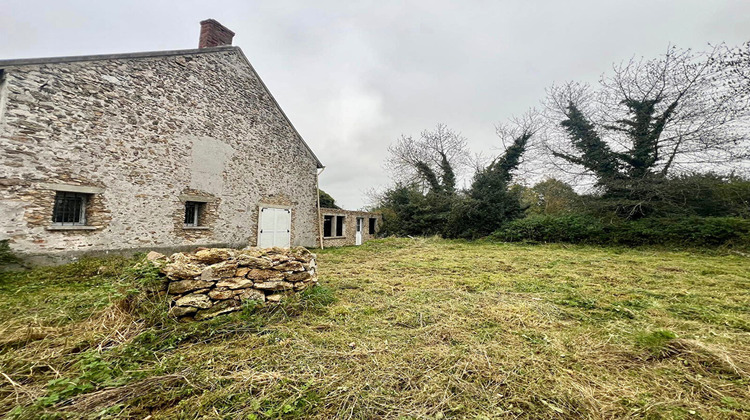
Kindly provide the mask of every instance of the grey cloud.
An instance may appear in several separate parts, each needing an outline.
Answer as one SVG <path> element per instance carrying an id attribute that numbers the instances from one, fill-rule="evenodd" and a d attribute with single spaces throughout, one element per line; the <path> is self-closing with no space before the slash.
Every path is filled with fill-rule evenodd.
<path id="1" fill-rule="evenodd" d="M 494 124 L 538 104 L 549 84 L 571 80 L 594 81 L 615 62 L 635 56 L 657 56 L 669 43 L 703 50 L 709 42 L 738 44 L 750 38 L 750 2 L 725 0 L 615 1 L 588 0 L 566 1 L 302 1 L 144 1 L 112 2 L 73 0 L 64 2 L 5 0 L 0 18 L 0 58 L 9 58 L 193 48 L 197 45 L 199 20 L 212 16 L 236 32 L 235 41 L 245 52 L 299 131 L 327 167 L 321 178 L 321 186 L 347 208 L 358 208 L 365 202 L 364 191 L 390 182 L 382 167 L 388 144 L 402 134 L 416 134 L 441 122 L 464 134 L 474 150 L 488 152 L 500 145 L 494 133 Z"/>

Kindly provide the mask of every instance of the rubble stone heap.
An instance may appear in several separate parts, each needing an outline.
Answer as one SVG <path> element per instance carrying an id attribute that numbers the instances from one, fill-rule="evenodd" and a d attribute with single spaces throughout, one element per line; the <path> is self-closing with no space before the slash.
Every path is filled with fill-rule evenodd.
<path id="1" fill-rule="evenodd" d="M 249 248 L 241 250 L 222 248 L 201 249 L 193 253 L 175 253 L 161 266 L 161 270 L 168 280 L 167 292 L 172 298 L 171 314 L 181 318 L 200 320 L 211 318 L 217 315 L 241 309 L 243 300 L 252 300 L 263 302 L 278 302 L 283 296 L 303 290 L 317 283 L 316 264 L 316 255 L 301 246 L 292 249 L 274 248 L 265 249 Z"/>

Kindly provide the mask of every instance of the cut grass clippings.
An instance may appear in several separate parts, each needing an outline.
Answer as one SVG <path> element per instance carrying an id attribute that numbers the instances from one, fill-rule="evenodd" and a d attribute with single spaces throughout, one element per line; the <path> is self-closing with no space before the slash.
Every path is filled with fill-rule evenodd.
<path id="1" fill-rule="evenodd" d="M 12 418 L 212 418 L 245 419 L 286 418 L 623 418 L 750 418 L 750 258 L 718 252 L 609 248 L 585 246 L 502 244 L 424 239 L 385 239 L 362 246 L 319 250 L 320 286 L 275 306 L 255 307 L 249 304 L 242 311 L 206 322 L 183 324 L 164 316 L 165 303 L 133 294 L 140 279 L 151 275 L 147 268 L 131 269 L 137 260 L 89 260 L 66 266 L 0 275 L 0 414 Z"/>

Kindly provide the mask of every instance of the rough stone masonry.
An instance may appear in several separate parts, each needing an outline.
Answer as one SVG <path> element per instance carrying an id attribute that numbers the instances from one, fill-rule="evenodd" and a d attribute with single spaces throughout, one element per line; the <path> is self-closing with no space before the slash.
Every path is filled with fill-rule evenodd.
<path id="1" fill-rule="evenodd" d="M 239 48 L 227 45 L 192 50 L 0 61 L 0 240 L 8 240 L 13 251 L 23 256 L 62 259 L 82 253 L 160 249 L 165 252 L 197 247 L 242 247 L 258 243 L 260 210 L 269 207 L 289 210 L 291 217 L 289 232 L 291 246 L 316 246 L 318 234 L 316 177 L 320 162 L 301 138 Z M 56 223 L 52 216 L 60 193 L 85 195 L 85 216 L 77 223 Z M 195 226 L 185 226 L 186 202 L 197 202 L 201 213 Z M 215 35 L 210 46 L 232 41 Z M 218 23 L 207 22 L 203 28 L 213 29 Z"/>
<path id="2" fill-rule="evenodd" d="M 176 253 L 162 263 L 161 270 L 167 279 L 167 291 L 171 298 L 171 314 L 184 320 L 202 320 L 241 309 L 243 301 L 250 300 L 261 302 L 277 302 L 286 295 L 301 291 L 317 283 L 316 256 L 303 247 L 297 247 L 292 249 L 272 248 L 267 249 L 251 248 L 240 250 L 221 248 L 201 249 L 194 253 Z M 151 259 L 160 259 L 158 254 Z"/>

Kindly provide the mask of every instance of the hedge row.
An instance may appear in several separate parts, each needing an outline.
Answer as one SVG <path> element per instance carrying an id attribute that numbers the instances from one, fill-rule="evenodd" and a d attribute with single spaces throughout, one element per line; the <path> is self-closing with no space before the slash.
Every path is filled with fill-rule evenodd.
<path id="1" fill-rule="evenodd" d="M 621 245 L 648 245 L 731 246 L 750 247 L 750 219 L 723 217 L 649 218 L 633 221 L 619 221 L 615 223 L 605 223 L 595 217 L 584 215 L 565 215 L 563 216 L 531 216 L 509 222 L 491 235 L 491 239 L 510 242 L 519 241 L 583 243 Z"/>

